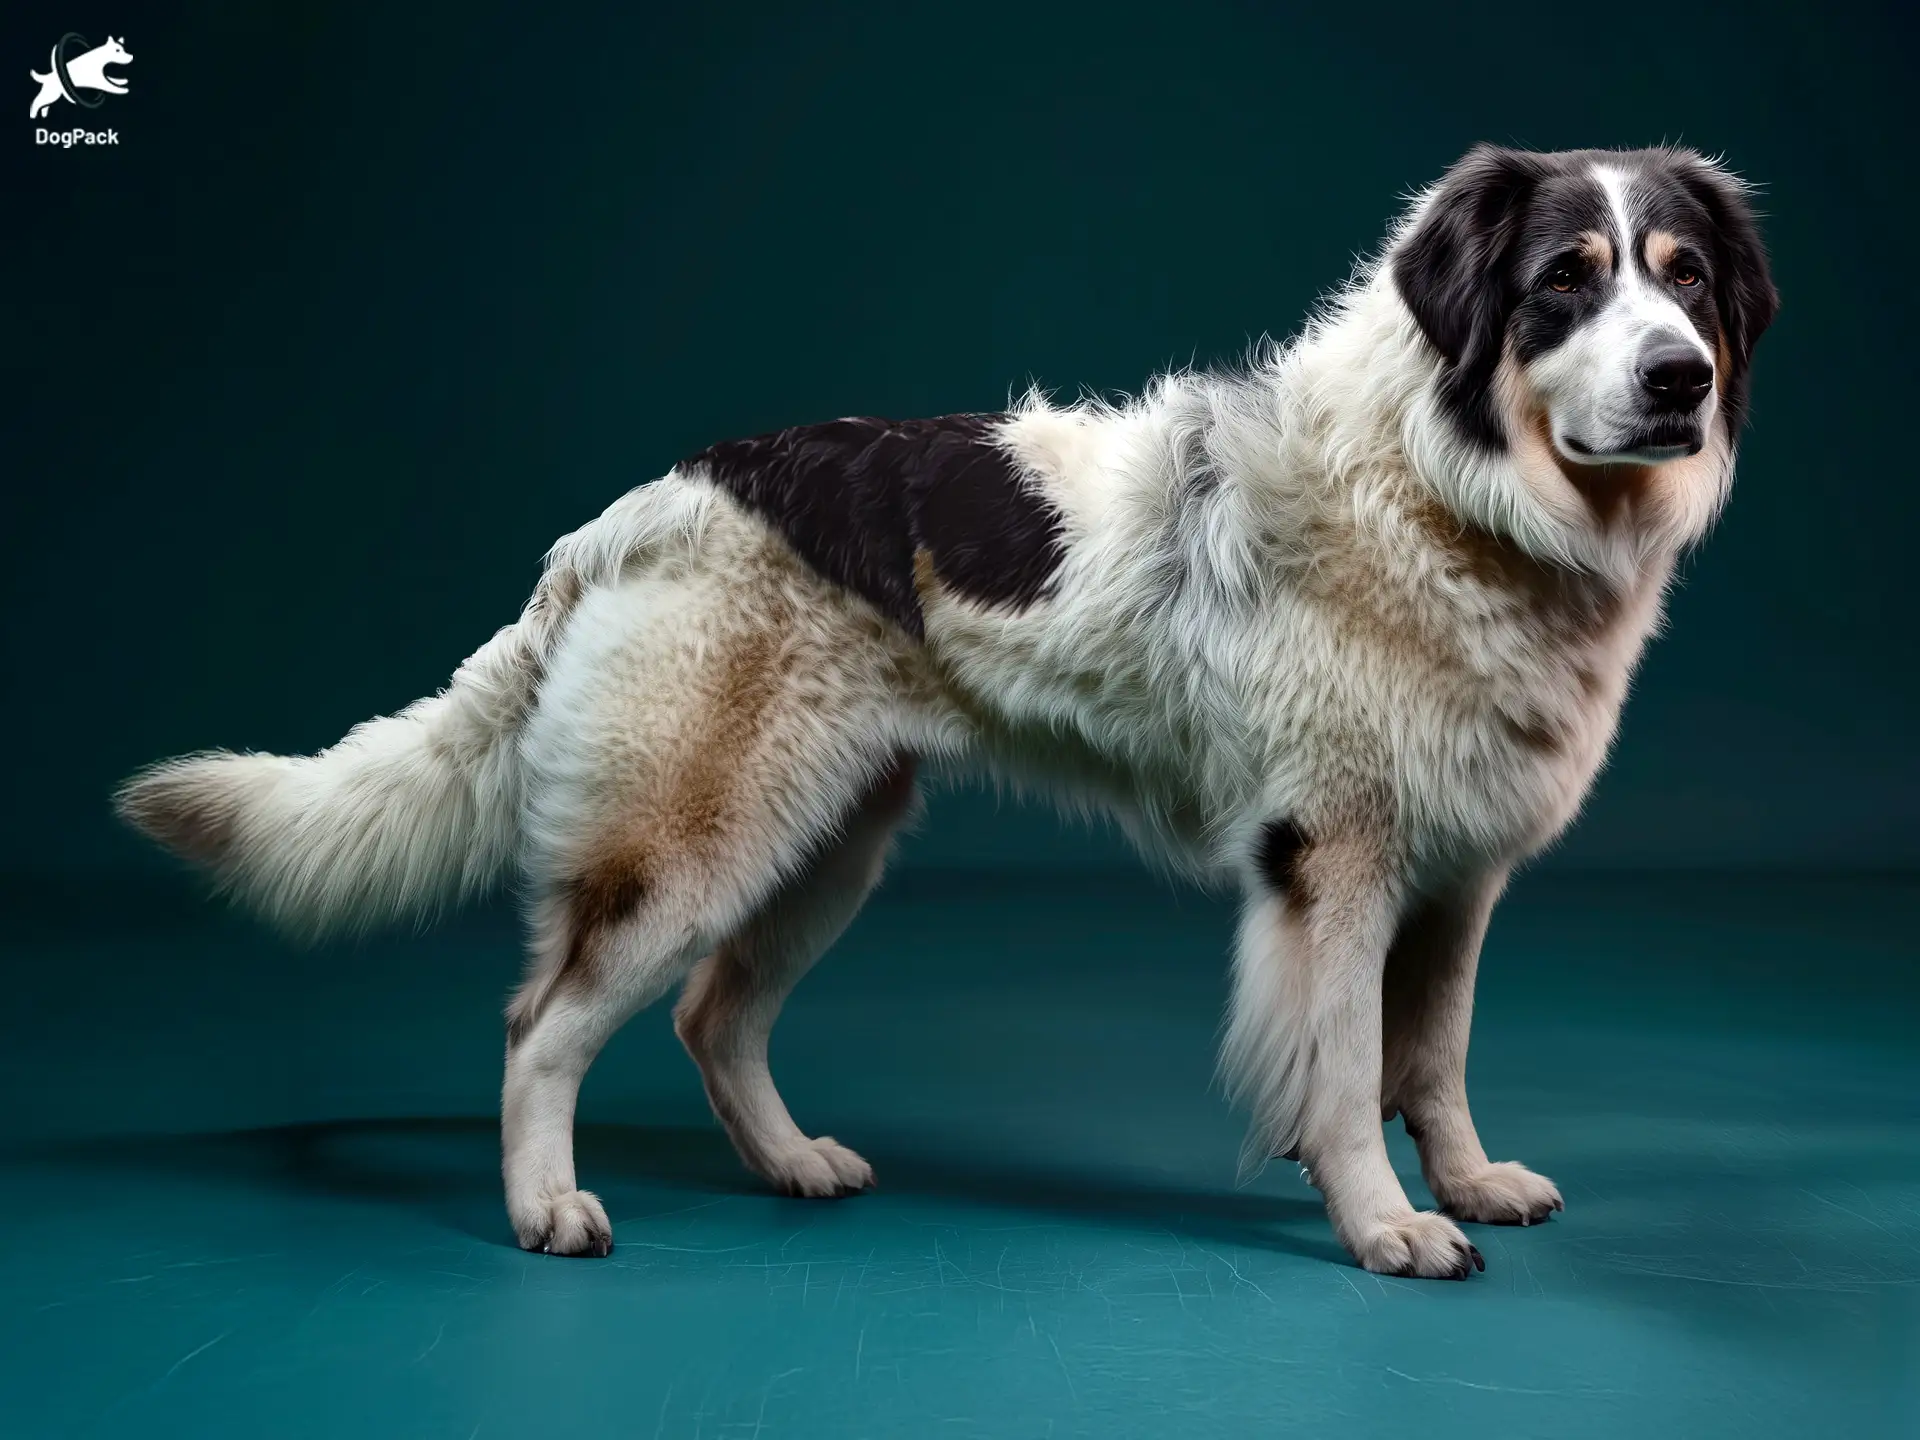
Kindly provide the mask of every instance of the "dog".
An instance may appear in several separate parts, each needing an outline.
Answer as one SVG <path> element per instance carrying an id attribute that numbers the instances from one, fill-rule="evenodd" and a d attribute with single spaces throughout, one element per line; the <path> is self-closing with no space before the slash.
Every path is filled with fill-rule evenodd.
<path id="1" fill-rule="evenodd" d="M 119 813 L 268 917 L 304 935 L 430 912 L 517 869 L 534 895 L 528 975 L 508 1007 L 502 1121 L 506 1205 L 520 1245 L 564 1256 L 610 1253 L 609 1218 L 576 1177 L 571 1132 L 577 1089 L 595 1054 L 627 1017 L 684 981 L 674 1023 L 744 1164 L 794 1196 L 841 1196 L 873 1183 L 858 1153 L 795 1125 L 767 1069 L 768 1035 L 787 993 L 849 923 L 875 884 L 925 775 L 982 774 L 1112 816 L 1154 863 L 1244 895 L 1221 1065 L 1228 1092 L 1252 1117 L 1243 1170 L 1280 1155 L 1302 1163 L 1350 1254 L 1383 1275 L 1464 1278 L 1485 1263 L 1458 1223 L 1536 1224 L 1564 1206 L 1555 1184 L 1518 1163 L 1490 1163 L 1469 1110 L 1464 1071 L 1480 940 L 1510 871 L 1564 831 L 1596 776 L 1679 555 L 1705 534 L 1728 496 L 1755 346 L 1778 304 L 1746 184 L 1686 149 L 1537 153 L 1481 146 L 1413 200 L 1386 240 L 1289 343 L 1259 348 L 1240 371 L 1162 374 L 1137 398 L 1059 404 L 1031 391 L 1002 412 L 908 421 L 850 418 L 712 446 L 639 487 L 554 547 L 523 614 L 461 665 L 447 689 L 305 758 L 211 752 L 159 763 L 119 790 Z M 1401 1115 L 1441 1212 L 1417 1212 L 1390 1166 L 1382 1128 Z"/>
<path id="2" fill-rule="evenodd" d="M 128 93 L 127 81 L 105 74 L 106 66 L 130 63 L 133 58 L 119 39 L 109 36 L 106 43 L 83 52 L 68 63 L 67 72 L 74 89 L 94 89 L 117 95 Z M 43 118 L 55 103 L 72 98 L 60 79 L 59 46 L 55 46 L 50 56 L 49 73 L 30 72 L 30 77 L 42 87 L 30 107 L 30 118 Z M 85 102 L 96 106 L 99 101 Z"/>

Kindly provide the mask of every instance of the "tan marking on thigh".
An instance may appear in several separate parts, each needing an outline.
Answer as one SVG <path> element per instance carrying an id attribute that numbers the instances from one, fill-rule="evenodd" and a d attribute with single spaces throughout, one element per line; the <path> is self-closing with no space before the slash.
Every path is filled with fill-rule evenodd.
<path id="1" fill-rule="evenodd" d="M 566 907 L 568 942 L 554 984 L 592 987 L 607 934 L 635 915 L 648 896 L 678 873 L 708 871 L 719 856 L 738 810 L 741 790 L 750 783 L 750 759 L 784 684 L 782 633 L 770 626 L 752 633 L 729 648 L 713 675 L 711 687 L 692 707 L 699 718 L 689 734 L 682 737 L 658 784 L 628 798 L 618 811 L 616 823 L 576 861 L 572 875 L 557 887 Z"/>
<path id="2" fill-rule="evenodd" d="M 561 893 L 566 912 L 567 945 L 554 984 L 590 988 L 596 976 L 596 962 L 606 935 L 637 912 L 646 897 L 648 887 L 638 857 L 611 855 L 593 869 L 562 884 Z"/>
<path id="3" fill-rule="evenodd" d="M 755 632 L 726 656 L 714 693 L 705 705 L 705 721 L 686 749 L 685 763 L 672 778 L 672 788 L 647 829 L 656 847 L 706 859 L 723 834 L 739 790 L 743 768 L 764 729 L 770 711 L 783 686 L 782 635 L 770 629 Z"/>

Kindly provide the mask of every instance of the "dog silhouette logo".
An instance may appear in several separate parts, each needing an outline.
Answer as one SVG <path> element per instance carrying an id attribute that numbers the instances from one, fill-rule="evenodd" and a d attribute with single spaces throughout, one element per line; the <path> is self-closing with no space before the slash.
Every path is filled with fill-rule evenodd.
<path id="1" fill-rule="evenodd" d="M 89 48 L 85 37 L 70 32 L 51 48 L 49 74 L 30 70 L 30 76 L 41 87 L 30 109 L 30 118 L 43 118 L 54 105 L 65 99 L 87 109 L 98 108 L 103 102 L 102 95 L 86 93 L 95 91 L 118 95 L 127 93 L 127 81 L 106 74 L 108 66 L 130 63 L 133 58 L 120 39 L 110 36 L 103 45 Z"/>

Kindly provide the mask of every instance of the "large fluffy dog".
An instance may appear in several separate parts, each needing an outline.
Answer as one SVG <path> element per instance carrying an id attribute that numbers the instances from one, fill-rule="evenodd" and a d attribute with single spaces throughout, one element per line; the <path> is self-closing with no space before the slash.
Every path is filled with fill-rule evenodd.
<path id="1" fill-rule="evenodd" d="M 1283 1154 L 1304 1162 L 1350 1252 L 1381 1273 L 1460 1278 L 1481 1260 L 1454 1221 L 1529 1224 L 1562 1207 L 1554 1184 L 1518 1164 L 1489 1162 L 1470 1115 L 1463 1079 L 1478 948 L 1506 874 L 1565 828 L 1599 768 L 1678 553 L 1707 530 L 1728 492 L 1753 348 L 1777 304 L 1743 185 L 1685 150 L 1535 154 L 1481 148 L 1415 202 L 1384 248 L 1296 339 L 1240 373 L 1168 375 L 1138 399 L 903 422 L 851 418 L 704 450 L 558 544 L 524 614 L 463 664 L 448 689 L 307 758 L 208 753 L 161 764 L 124 787 L 122 813 L 270 917 L 307 932 L 424 911 L 517 865 L 538 895 L 529 975 L 509 1008 L 503 1118 L 506 1202 L 521 1245 L 560 1254 L 606 1254 L 613 1241 L 603 1206 L 575 1180 L 571 1132 L 577 1088 L 596 1053 L 622 1021 L 684 979 L 676 1026 L 742 1159 L 775 1186 L 800 1195 L 842 1195 L 872 1182 L 861 1157 L 794 1124 L 767 1070 L 768 1034 L 787 992 L 856 914 L 916 796 L 916 766 L 986 772 L 1113 815 L 1157 861 L 1245 892 L 1223 1072 L 1254 1116 L 1247 1161 Z M 1415 1211 L 1389 1165 L 1380 1119 L 1402 1114 L 1444 1215 Z"/>

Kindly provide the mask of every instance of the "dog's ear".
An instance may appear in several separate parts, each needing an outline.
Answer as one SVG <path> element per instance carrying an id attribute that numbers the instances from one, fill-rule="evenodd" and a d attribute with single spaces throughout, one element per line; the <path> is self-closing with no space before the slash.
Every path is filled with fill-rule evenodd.
<path id="1" fill-rule="evenodd" d="M 1441 179 L 1394 248 L 1390 267 L 1396 288 L 1427 339 L 1448 364 L 1440 383 L 1440 397 L 1463 434 L 1497 450 L 1506 438 L 1491 397 L 1491 382 L 1499 362 L 1514 297 L 1508 270 L 1529 201 L 1548 169 L 1545 160 L 1533 153 L 1485 145 L 1475 147 Z"/>
<path id="2" fill-rule="evenodd" d="M 1714 247 L 1715 296 L 1719 322 L 1734 371 L 1726 380 L 1727 399 L 1736 409 L 1744 402 L 1746 378 L 1755 344 L 1777 315 L 1779 300 L 1746 183 L 1722 168 L 1697 155 L 1685 155 L 1680 166 L 1684 185 L 1706 210 Z"/>
<path id="3" fill-rule="evenodd" d="M 1443 177 L 1392 254 L 1392 274 L 1396 288 L 1430 343 L 1453 367 L 1489 371 L 1497 361 L 1510 303 L 1507 264 L 1527 201 L 1543 173 L 1540 156 L 1483 144 L 1474 148 Z"/>

